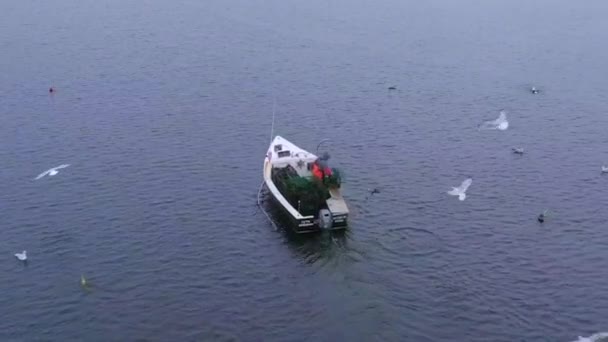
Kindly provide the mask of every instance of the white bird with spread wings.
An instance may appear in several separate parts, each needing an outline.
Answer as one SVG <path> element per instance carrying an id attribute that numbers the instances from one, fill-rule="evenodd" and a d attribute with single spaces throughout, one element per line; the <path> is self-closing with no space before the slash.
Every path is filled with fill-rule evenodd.
<path id="1" fill-rule="evenodd" d="M 502 110 L 504 111 L 500 111 L 500 114 L 498 118 L 494 120 L 483 122 L 479 127 L 480 130 L 504 130 L 508 129 L 509 125 L 509 123 L 507 119 L 506 111 Z"/>
<path id="2" fill-rule="evenodd" d="M 600 332 L 592 335 L 588 337 L 585 337 L 579 336 L 579 339 L 573 342 L 594 342 L 605 341 L 608 337 L 608 333 L 604 332 Z"/>
<path id="3" fill-rule="evenodd" d="M 460 201 L 464 201 L 466 197 L 466 192 L 469 187 L 472 183 L 472 178 L 467 178 L 469 179 L 464 180 L 460 186 L 458 187 L 453 187 L 453 189 L 447 192 L 449 195 L 458 196 L 458 197 Z"/>
<path id="4" fill-rule="evenodd" d="M 35 179 L 36 180 L 43 178 L 45 176 L 53 176 L 57 175 L 59 171 L 57 170 L 61 169 L 66 168 L 70 166 L 70 164 L 62 164 L 62 165 L 55 167 L 45 171 L 37 176 Z"/>

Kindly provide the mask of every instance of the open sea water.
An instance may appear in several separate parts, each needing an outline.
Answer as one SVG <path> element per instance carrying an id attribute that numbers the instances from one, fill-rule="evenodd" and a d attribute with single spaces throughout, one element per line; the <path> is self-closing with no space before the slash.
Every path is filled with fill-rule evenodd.
<path id="1" fill-rule="evenodd" d="M 608 175 L 601 176 L 600 166 L 608 163 L 608 5 L 605 0 L 459 0 L 331 0 L 230 0 L 180 1 L 4 0 L 0 4 L 0 341 L 358 341 L 567 342 L 608 329 Z M 343 191 L 352 211 L 350 229 L 340 234 L 324 233 L 303 237 L 274 229 L 255 204 L 276 101 L 274 132 L 311 151 L 326 137 L 332 164 L 345 172 Z M 500 110 L 507 110 L 510 125 L 507 131 L 477 130 L 479 123 L 497 118 Z M 445 192 L 470 177 L 474 180 L 463 202 Z M 64 163 L 72 165 L 52 177 L 33 180 L 40 172 Z M 28 250 L 28 265 L 18 262 L 12 254 Z M 537 223 L 536 216 L 549 209 L 545 224 Z M 524 156 L 512 154 L 511 147 L 525 147 Z M 89 289 L 80 288 L 81 274 L 89 281 Z M 542 91 L 534 96 L 528 90 L 534 85 Z M 381 191 L 368 198 L 370 187 Z"/>

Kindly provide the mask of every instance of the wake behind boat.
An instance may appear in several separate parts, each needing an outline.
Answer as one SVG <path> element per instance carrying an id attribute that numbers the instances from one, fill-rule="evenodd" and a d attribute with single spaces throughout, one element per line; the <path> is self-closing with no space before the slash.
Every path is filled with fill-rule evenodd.
<path id="1" fill-rule="evenodd" d="M 294 224 L 294 230 L 298 233 L 314 232 L 323 229 L 344 229 L 347 225 L 349 210 L 340 192 L 341 182 L 339 170 L 328 168 L 327 163 L 328 155 L 321 158 L 307 151 L 302 149 L 280 136 L 276 136 L 272 141 L 265 157 L 263 173 L 265 183 L 272 196 L 284 210 Z"/>

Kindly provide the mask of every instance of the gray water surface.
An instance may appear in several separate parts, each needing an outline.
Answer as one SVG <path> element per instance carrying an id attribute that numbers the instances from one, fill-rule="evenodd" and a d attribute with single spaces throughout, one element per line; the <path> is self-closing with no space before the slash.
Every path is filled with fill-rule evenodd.
<path id="1" fill-rule="evenodd" d="M 608 210 L 608 176 L 600 175 L 600 166 L 608 163 L 608 4 L 603 0 L 576 1 L 557 0 L 435 1 L 294 0 L 119 1 L 63 0 L 47 2 L 26 0 L 0 2 L 0 341 L 567 341 L 608 329 Z M 321 139 L 330 138 L 331 163 L 345 171 L 344 193 L 352 209 L 351 228 L 343 234 L 297 237 L 272 227 L 256 206 L 263 157 L 269 142 L 273 102 L 277 100 L 274 132 L 311 151 Z M 510 112 L 508 131 L 477 131 L 478 123 L 496 118 L 501 108 Z M 474 178 L 464 203 L 445 193 L 468 177 Z M 41 171 L 65 163 L 72 165 L 53 177 L 33 180 Z M 21 265 L 12 254 L 27 249 L 30 263 Z M 550 218 L 541 226 L 535 216 L 549 208 Z M 81 273 L 92 283 L 90 292 L 79 287 Z M 510 152 L 515 145 L 527 149 L 522 157 Z M 368 187 L 382 190 L 366 200 Z M 527 91 L 534 85 L 543 91 L 534 96 Z"/>

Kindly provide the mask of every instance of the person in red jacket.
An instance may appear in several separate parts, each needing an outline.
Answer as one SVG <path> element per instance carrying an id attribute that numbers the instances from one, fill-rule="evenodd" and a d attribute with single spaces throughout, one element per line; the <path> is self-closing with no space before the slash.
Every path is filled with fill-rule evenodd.
<path id="1" fill-rule="evenodd" d="M 328 177 L 332 175 L 332 171 L 331 170 L 328 166 L 324 165 L 325 163 L 319 159 L 318 159 L 313 163 L 312 170 L 313 176 L 320 180 L 324 181 L 326 177 Z"/>
<path id="2" fill-rule="evenodd" d="M 317 161 L 315 161 L 312 166 L 312 172 L 313 176 L 319 180 L 323 180 L 323 172 Z"/>

